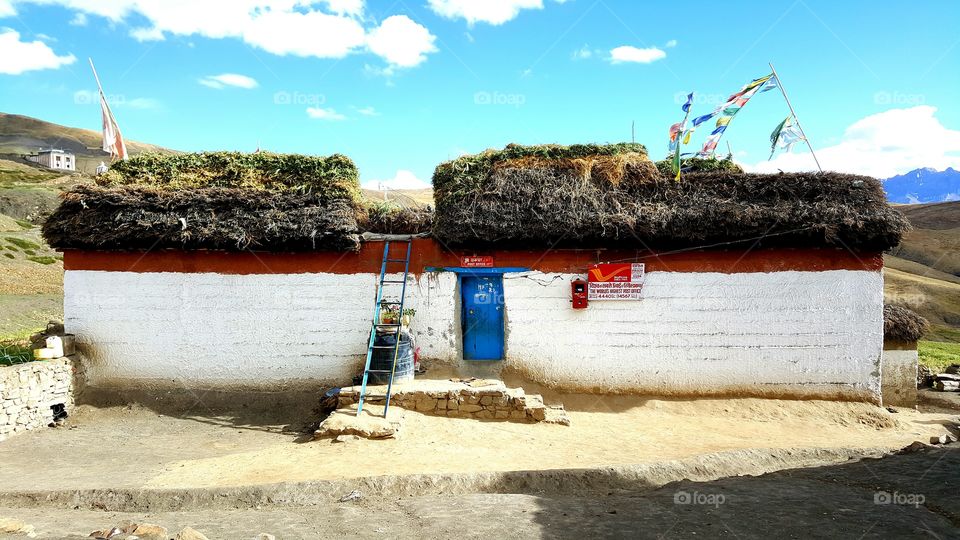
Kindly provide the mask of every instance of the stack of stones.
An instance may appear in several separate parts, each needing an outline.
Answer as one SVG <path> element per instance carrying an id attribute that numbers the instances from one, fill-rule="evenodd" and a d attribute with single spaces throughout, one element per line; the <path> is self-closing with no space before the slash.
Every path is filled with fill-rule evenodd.
<path id="1" fill-rule="evenodd" d="M 546 407 L 540 395 L 526 395 L 522 388 L 507 388 L 501 380 L 464 381 L 419 381 L 403 385 L 394 386 L 390 404 L 424 413 L 450 417 L 518 421 L 569 423 L 561 408 Z M 338 407 L 342 409 L 355 405 L 359 400 L 360 386 L 342 388 L 338 398 Z M 383 405 L 385 386 L 368 387 L 365 403 Z"/>
<path id="2" fill-rule="evenodd" d="M 70 411 L 73 405 L 73 365 L 69 357 L 51 360 L 37 361 L 0 368 L 0 441 L 11 435 L 41 427 L 45 427 L 54 421 L 54 408 Z"/>

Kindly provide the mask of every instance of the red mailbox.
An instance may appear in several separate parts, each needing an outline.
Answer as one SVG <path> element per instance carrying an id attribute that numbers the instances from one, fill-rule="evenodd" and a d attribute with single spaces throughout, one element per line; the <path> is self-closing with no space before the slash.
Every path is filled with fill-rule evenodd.
<path id="1" fill-rule="evenodd" d="M 573 309 L 584 309 L 588 307 L 588 281 L 581 279 L 576 279 L 571 282 L 572 305 Z"/>

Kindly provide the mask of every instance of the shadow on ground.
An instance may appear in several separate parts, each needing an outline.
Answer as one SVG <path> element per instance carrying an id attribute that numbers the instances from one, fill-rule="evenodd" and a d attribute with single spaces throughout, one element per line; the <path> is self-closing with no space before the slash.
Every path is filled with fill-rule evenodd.
<path id="1" fill-rule="evenodd" d="M 955 446 L 838 465 L 781 471 L 754 477 L 733 477 L 710 482 L 676 482 L 650 492 L 620 492 L 597 498 L 537 498 L 538 508 L 534 517 L 543 538 L 622 537 L 641 538 L 808 538 L 960 538 L 960 448 Z"/>

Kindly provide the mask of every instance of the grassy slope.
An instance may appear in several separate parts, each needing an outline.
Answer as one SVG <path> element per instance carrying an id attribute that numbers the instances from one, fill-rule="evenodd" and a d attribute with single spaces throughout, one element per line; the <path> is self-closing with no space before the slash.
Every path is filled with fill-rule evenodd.
<path id="1" fill-rule="evenodd" d="M 41 239 L 39 228 L 28 223 L 7 218 L 0 218 L 0 341 L 24 338 L 44 325 L 48 320 L 61 320 L 63 315 L 62 306 L 62 290 L 63 266 L 59 255 L 48 247 Z"/>
<path id="2" fill-rule="evenodd" d="M 960 363 L 960 202 L 897 206 L 910 220 L 915 229 L 907 234 L 901 244 L 885 257 L 885 294 L 887 301 L 907 305 L 930 320 L 932 327 L 926 341 L 922 341 L 919 346 L 920 362 L 938 372 L 950 364 Z"/>
<path id="3" fill-rule="evenodd" d="M 937 373 L 941 372 L 947 367 L 953 364 L 960 364 L 960 343 L 952 343 L 925 341 L 919 342 L 919 352 L 921 363 Z"/>
<path id="4" fill-rule="evenodd" d="M 430 205 L 434 205 L 433 196 L 433 190 L 429 188 L 424 189 L 408 190 L 388 190 L 386 193 L 386 200 L 408 207 L 412 207 Z M 377 190 L 363 189 L 362 192 L 364 198 L 370 201 L 379 202 L 384 201 L 384 192 Z"/>
<path id="5" fill-rule="evenodd" d="M 50 147 L 61 148 L 77 155 L 78 169 L 91 175 L 100 161 L 108 159 L 107 155 L 100 147 L 102 143 L 101 134 L 97 131 L 63 126 L 29 117 L 19 115 L 0 113 L 0 153 L 17 155 L 34 152 L 40 147 Z M 171 151 L 154 145 L 127 140 L 128 151 L 133 154 L 151 151 L 169 152 Z"/>

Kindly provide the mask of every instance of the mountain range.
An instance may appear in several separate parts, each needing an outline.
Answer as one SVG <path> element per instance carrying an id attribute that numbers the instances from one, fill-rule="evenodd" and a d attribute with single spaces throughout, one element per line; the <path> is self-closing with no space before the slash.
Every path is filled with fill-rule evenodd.
<path id="1" fill-rule="evenodd" d="M 960 201 L 960 172 L 950 167 L 941 172 L 931 168 L 919 168 L 906 173 L 883 180 L 883 184 L 890 202 L 908 204 Z"/>

